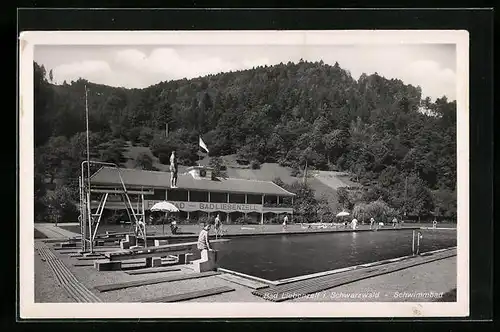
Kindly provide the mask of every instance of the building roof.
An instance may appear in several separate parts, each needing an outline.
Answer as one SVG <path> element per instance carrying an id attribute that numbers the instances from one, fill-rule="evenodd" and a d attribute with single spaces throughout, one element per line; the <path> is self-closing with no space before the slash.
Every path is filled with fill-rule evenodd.
<path id="1" fill-rule="evenodd" d="M 178 174 L 178 188 L 183 189 L 218 192 L 246 193 L 272 195 L 289 196 L 294 196 L 296 195 L 284 189 L 271 181 L 261 181 L 231 178 L 214 180 L 204 179 L 196 179 L 190 174 Z M 120 168 L 120 172 L 126 187 L 162 188 L 170 188 L 170 172 L 150 171 L 135 169 Z M 116 168 L 108 167 L 102 167 L 91 176 L 91 184 L 95 185 L 108 186 L 121 185 L 120 179 Z"/>

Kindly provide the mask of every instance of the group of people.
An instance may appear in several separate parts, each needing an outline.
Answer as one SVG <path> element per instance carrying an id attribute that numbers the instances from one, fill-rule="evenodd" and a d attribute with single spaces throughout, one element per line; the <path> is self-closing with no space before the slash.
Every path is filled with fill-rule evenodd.
<path id="1" fill-rule="evenodd" d="M 374 217 L 370 218 L 370 229 L 377 230 L 380 226 L 384 226 L 384 223 L 382 222 L 376 223 Z M 357 227 L 358 221 L 355 217 L 351 222 L 351 227 L 352 229 L 356 229 Z M 395 216 L 392 220 L 392 224 L 393 228 L 396 228 L 400 223 Z"/>

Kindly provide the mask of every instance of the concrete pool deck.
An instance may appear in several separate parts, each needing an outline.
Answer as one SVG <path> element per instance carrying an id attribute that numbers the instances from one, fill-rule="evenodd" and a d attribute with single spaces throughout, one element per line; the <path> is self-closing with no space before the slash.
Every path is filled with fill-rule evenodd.
<path id="1" fill-rule="evenodd" d="M 156 298 L 210 288 L 228 286 L 235 290 L 227 293 L 189 300 L 186 302 L 254 302 L 269 303 L 269 301 L 251 293 L 255 289 L 228 280 L 225 274 L 197 279 L 191 279 L 130 288 L 107 292 L 99 292 L 95 287 L 99 285 L 138 280 L 146 280 L 174 274 L 184 274 L 193 273 L 191 265 L 177 265 L 181 271 L 173 272 L 164 272 L 142 275 L 130 275 L 123 271 L 98 272 L 93 266 L 74 266 L 81 262 L 75 257 L 53 250 L 53 245 L 37 238 L 36 242 L 42 242 L 69 271 L 76 279 L 103 302 L 114 303 L 141 302 Z M 407 295 L 422 292 L 432 292 L 438 294 L 449 292 L 456 287 L 456 256 L 443 259 L 398 271 L 346 284 L 321 292 L 290 300 L 290 302 L 336 302 L 359 301 L 390 301 L 394 302 L 411 301 L 419 302 L 438 300 L 436 296 L 427 297 L 417 294 L 413 297 Z M 41 260 L 40 254 L 35 253 L 35 302 L 76 302 L 61 287 L 47 263 Z M 350 298 L 343 294 L 373 294 L 379 292 L 378 298 Z M 139 266 L 130 263 L 130 267 Z"/>
<path id="2" fill-rule="evenodd" d="M 309 234 L 339 232 L 361 232 L 370 231 L 370 225 L 359 225 L 355 231 L 349 227 L 339 226 L 328 226 L 322 229 L 315 225 L 308 229 L 305 225 L 297 224 L 289 224 L 284 231 L 282 225 L 276 224 L 252 225 L 223 224 L 222 228 L 226 231 L 223 237 L 237 237 L 261 235 L 280 235 L 285 234 L 289 235 L 296 234 Z M 167 224 L 164 229 L 161 225 L 147 225 L 147 233 L 155 232 L 152 238 L 159 239 L 189 239 L 196 238 L 203 227 L 198 224 L 179 224 L 181 234 L 176 235 L 172 235 Z M 35 227 L 42 232 L 46 230 L 52 231 L 50 235 L 46 235 L 50 238 L 55 233 L 64 233 L 69 235 L 65 238 L 74 237 L 79 237 L 79 226 L 75 223 L 60 223 L 58 227 L 51 224 L 41 224 L 35 223 Z M 391 224 L 381 227 L 378 231 L 419 229 L 422 227 L 429 227 L 429 224 L 407 223 L 394 229 Z M 124 232 L 131 230 L 130 226 L 118 225 L 101 225 L 98 233 L 101 234 L 107 231 Z M 451 224 L 440 224 L 438 229 L 455 230 L 457 225 Z M 212 227 L 210 238 L 215 238 L 214 231 Z M 59 234 L 58 238 L 62 238 Z"/>

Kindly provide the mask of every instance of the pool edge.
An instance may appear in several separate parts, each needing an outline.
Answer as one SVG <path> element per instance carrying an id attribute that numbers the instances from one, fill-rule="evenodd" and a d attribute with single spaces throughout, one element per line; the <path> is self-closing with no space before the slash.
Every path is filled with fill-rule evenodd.
<path id="1" fill-rule="evenodd" d="M 408 255 L 369 263 L 361 264 L 343 268 L 315 273 L 306 275 L 283 279 L 279 279 L 274 281 L 265 279 L 239 272 L 223 268 L 217 268 L 218 271 L 231 274 L 270 285 L 271 286 L 276 286 L 283 285 L 289 283 L 311 279 L 328 275 L 344 272 L 346 272 L 361 268 L 366 268 L 386 264 L 393 263 L 401 261 L 412 258 L 416 256 L 425 256 L 441 252 L 457 249 L 457 245 L 452 247 L 444 248 L 426 252 L 424 252 L 418 255 Z"/>

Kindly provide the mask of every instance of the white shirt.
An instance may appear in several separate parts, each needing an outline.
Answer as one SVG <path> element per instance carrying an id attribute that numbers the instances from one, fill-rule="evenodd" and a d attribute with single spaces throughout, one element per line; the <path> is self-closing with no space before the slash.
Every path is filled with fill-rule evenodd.
<path id="1" fill-rule="evenodd" d="M 204 229 L 200 232 L 197 243 L 198 250 L 204 250 L 208 249 L 207 244 L 208 235 L 208 231 Z"/>

